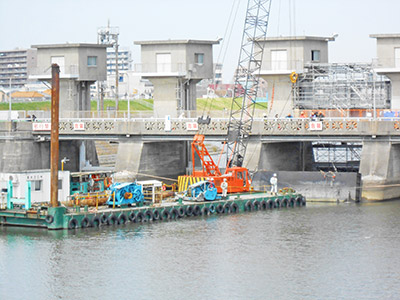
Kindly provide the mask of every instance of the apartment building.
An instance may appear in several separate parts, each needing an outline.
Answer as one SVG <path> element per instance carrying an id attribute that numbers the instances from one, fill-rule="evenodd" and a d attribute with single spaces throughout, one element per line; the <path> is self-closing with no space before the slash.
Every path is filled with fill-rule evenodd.
<path id="1" fill-rule="evenodd" d="M 8 88 L 10 85 L 10 78 L 11 80 L 11 88 L 21 88 L 27 83 L 30 72 L 36 65 L 36 57 L 37 49 L 15 49 L 11 50 L 0 51 L 0 88 Z"/>
<path id="2" fill-rule="evenodd" d="M 119 49 L 118 52 L 118 68 L 119 72 L 124 71 L 128 71 L 132 69 L 132 58 L 131 51 L 124 49 Z M 113 48 L 107 48 L 107 75 L 111 75 L 116 73 L 116 58 L 115 49 Z"/>

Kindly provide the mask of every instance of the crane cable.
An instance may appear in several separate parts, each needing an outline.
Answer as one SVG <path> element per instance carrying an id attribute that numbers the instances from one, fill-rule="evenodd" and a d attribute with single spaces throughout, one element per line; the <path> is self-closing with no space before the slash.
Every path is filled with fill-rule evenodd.
<path id="1" fill-rule="evenodd" d="M 241 0 L 233 0 L 228 20 L 223 37 L 221 46 L 216 62 L 216 66 L 219 64 L 223 65 L 226 57 L 234 27 L 240 5 Z M 206 113 L 209 115 L 211 110 L 212 104 L 212 100 L 208 96 L 203 109 L 202 116 Z M 214 84 L 214 95 L 216 88 L 215 79 L 215 75 L 216 67 L 214 69 L 213 86 Z M 220 60 L 222 55 L 222 61 Z"/>

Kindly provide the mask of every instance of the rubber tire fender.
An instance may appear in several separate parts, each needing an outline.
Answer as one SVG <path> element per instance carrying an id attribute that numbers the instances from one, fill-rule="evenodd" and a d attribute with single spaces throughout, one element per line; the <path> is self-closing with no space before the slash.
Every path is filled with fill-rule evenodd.
<path id="1" fill-rule="evenodd" d="M 129 219 L 132 223 L 136 223 L 136 216 L 135 211 L 132 211 L 129 215 L 128 217 Z"/>
<path id="2" fill-rule="evenodd" d="M 100 219 L 102 224 L 108 224 L 108 219 L 107 215 L 103 213 Z"/>
<path id="3" fill-rule="evenodd" d="M 245 205 L 245 211 L 252 211 L 254 208 L 254 206 L 252 202 L 250 201 L 252 200 L 248 200 Z"/>
<path id="4" fill-rule="evenodd" d="M 165 210 L 164 208 L 161 214 L 162 219 L 169 220 L 167 219 L 171 219 L 171 215 L 168 209 L 165 208 Z"/>
<path id="5" fill-rule="evenodd" d="M 210 209 L 206 206 L 204 206 L 201 211 L 203 216 L 208 216 L 210 213 Z"/>
<path id="6" fill-rule="evenodd" d="M 110 214 L 108 218 L 109 224 L 114 225 L 118 225 L 118 217 L 113 213 L 111 214 Z"/>
<path id="7" fill-rule="evenodd" d="M 94 216 L 91 221 L 91 227 L 100 227 L 101 221 L 99 217 L 98 216 Z"/>
<path id="8" fill-rule="evenodd" d="M 145 221 L 145 214 L 144 216 L 143 212 L 139 211 L 136 215 L 136 219 L 138 223 L 139 222 L 141 223 Z"/>
<path id="9" fill-rule="evenodd" d="M 118 218 L 118 224 L 124 224 L 126 223 L 128 219 L 124 213 L 121 213 Z"/>
<path id="10" fill-rule="evenodd" d="M 273 209 L 275 207 L 275 203 L 274 200 L 270 199 L 266 201 L 267 205 L 268 210 L 269 209 Z"/>
<path id="11" fill-rule="evenodd" d="M 260 210 L 260 208 L 261 206 L 259 201 L 258 200 L 254 200 L 256 201 L 253 201 L 253 206 L 255 210 Z"/>
<path id="12" fill-rule="evenodd" d="M 267 201 L 266 200 L 262 200 L 260 203 L 261 207 L 262 210 L 266 210 L 268 206 L 267 203 Z"/>
<path id="13" fill-rule="evenodd" d="M 68 223 L 68 229 L 74 229 L 78 228 L 78 223 L 77 219 L 73 218 L 71 218 Z"/>
<path id="14" fill-rule="evenodd" d="M 47 215 L 45 219 L 46 223 L 51 224 L 54 222 L 54 217 L 51 215 Z"/>
<path id="15" fill-rule="evenodd" d="M 195 205 L 193 208 L 193 214 L 194 216 L 198 216 L 202 214 L 202 213 L 201 209 L 199 205 Z"/>
<path id="16" fill-rule="evenodd" d="M 232 212 L 231 204 L 227 202 L 227 204 L 226 202 L 223 206 L 223 213 L 224 213 L 228 214 Z"/>
<path id="17" fill-rule="evenodd" d="M 302 206 L 302 198 L 301 197 L 297 197 L 295 201 L 295 205 L 298 206 Z"/>
<path id="18" fill-rule="evenodd" d="M 217 214 L 220 214 L 224 212 L 224 209 L 222 204 L 220 203 L 216 206 L 216 210 Z"/>
<path id="19" fill-rule="evenodd" d="M 187 206 L 185 210 L 186 216 L 190 217 L 191 215 L 192 217 L 193 211 L 193 207 L 191 206 Z"/>
<path id="20" fill-rule="evenodd" d="M 151 209 L 147 209 L 144 214 L 145 218 L 145 221 L 152 221 L 154 217 L 154 215 Z"/>
<path id="21" fill-rule="evenodd" d="M 183 218 L 185 215 L 185 210 L 182 206 L 177 209 L 178 211 L 178 216 L 179 218 Z"/>
<path id="22" fill-rule="evenodd" d="M 175 220 L 179 217 L 179 213 L 177 209 L 175 208 L 173 208 L 173 210 L 172 208 L 170 212 L 171 216 L 172 217 L 170 218 Z"/>
<path id="23" fill-rule="evenodd" d="M 82 219 L 81 223 L 81 227 L 84 228 L 86 228 L 90 226 L 91 225 L 90 222 L 89 218 L 86 216 Z"/>
<path id="24" fill-rule="evenodd" d="M 159 209 L 158 211 L 157 209 L 153 211 L 153 221 L 157 221 L 162 219 L 161 215 L 159 211 Z"/>
<path id="25" fill-rule="evenodd" d="M 280 208 L 281 206 L 281 200 L 278 198 L 277 197 L 274 201 L 275 206 L 276 208 Z"/>
<path id="26" fill-rule="evenodd" d="M 287 198 L 283 198 L 281 202 L 281 207 L 286 207 L 284 208 L 288 207 L 288 199 Z"/>
<path id="27" fill-rule="evenodd" d="M 237 203 L 233 202 L 231 206 L 231 209 L 232 213 L 238 213 L 239 211 L 239 207 Z"/>
<path id="28" fill-rule="evenodd" d="M 214 214 L 216 210 L 216 208 L 214 204 L 212 204 L 208 207 L 209 209 L 210 214 Z"/>
<path id="29" fill-rule="evenodd" d="M 295 197 L 294 199 L 293 197 L 289 199 L 288 203 L 289 207 L 294 207 L 295 205 L 295 200 L 296 202 Z"/>

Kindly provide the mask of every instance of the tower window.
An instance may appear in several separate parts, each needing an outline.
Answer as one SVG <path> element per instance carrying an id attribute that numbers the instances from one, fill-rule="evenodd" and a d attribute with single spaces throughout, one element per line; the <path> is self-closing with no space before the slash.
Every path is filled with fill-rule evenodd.
<path id="1" fill-rule="evenodd" d="M 319 62 L 320 60 L 320 50 L 312 50 L 311 53 L 311 61 L 314 62 Z"/>

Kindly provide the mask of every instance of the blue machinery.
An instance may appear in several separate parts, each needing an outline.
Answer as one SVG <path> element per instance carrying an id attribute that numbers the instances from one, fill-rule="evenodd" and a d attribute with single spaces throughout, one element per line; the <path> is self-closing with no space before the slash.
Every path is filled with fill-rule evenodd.
<path id="1" fill-rule="evenodd" d="M 114 205 L 118 206 L 125 205 L 131 205 L 134 203 L 140 203 L 144 201 L 144 198 L 141 186 L 134 183 L 116 183 L 110 186 L 110 191 L 111 189 L 111 194 L 109 198 L 106 203 L 108 206 Z"/>
<path id="2" fill-rule="evenodd" d="M 31 208 L 31 181 L 27 181 L 26 187 L 25 198 L 13 198 L 13 185 L 11 179 L 8 183 L 7 194 L 7 209 L 13 209 L 14 207 L 14 203 L 18 203 L 19 205 L 22 201 L 25 205 L 25 209 L 28 210 Z"/>
<path id="3" fill-rule="evenodd" d="M 191 197 L 194 199 L 212 201 L 217 199 L 217 189 L 214 185 L 214 184 L 208 181 L 201 181 L 196 183 L 189 186 L 187 191 L 185 192 L 185 196 Z"/>

